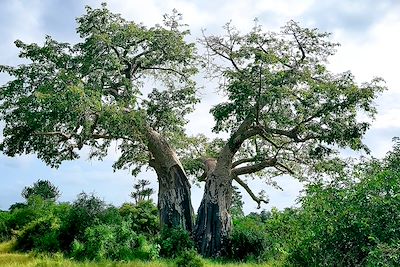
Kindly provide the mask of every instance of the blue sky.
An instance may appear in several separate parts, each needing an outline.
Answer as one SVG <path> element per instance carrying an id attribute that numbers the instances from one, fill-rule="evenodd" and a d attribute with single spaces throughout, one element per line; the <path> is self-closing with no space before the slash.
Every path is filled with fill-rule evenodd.
<path id="1" fill-rule="evenodd" d="M 267 29 L 277 29 L 291 19 L 298 21 L 304 26 L 317 28 L 334 33 L 332 39 L 341 43 L 337 54 L 330 59 L 330 70 L 337 72 L 351 70 L 359 82 L 371 80 L 374 76 L 384 77 L 389 89 L 375 101 L 379 112 L 364 140 L 377 158 L 382 156 L 391 148 L 391 137 L 400 136 L 400 75 L 398 65 L 400 61 L 400 2 L 396 0 L 356 0 L 352 1 L 338 0 L 313 1 L 283 0 L 227 0 L 201 1 L 165 0 L 115 0 L 106 2 L 111 10 L 122 14 L 125 18 L 150 25 L 160 22 L 164 13 L 169 13 L 174 7 L 183 14 L 185 23 L 189 24 L 194 39 L 200 37 L 202 28 L 209 33 L 217 33 L 221 31 L 221 26 L 230 21 L 240 30 L 245 31 L 252 27 L 255 17 Z M 20 194 L 24 186 L 30 185 L 38 179 L 48 179 L 60 188 L 62 194 L 61 201 L 72 201 L 79 192 L 94 192 L 108 202 L 118 205 L 125 201 L 130 201 L 129 194 L 135 180 L 128 171 L 113 172 L 111 165 L 118 155 L 118 151 L 112 149 L 109 156 L 103 162 L 87 160 L 87 156 L 83 150 L 81 159 L 71 162 L 66 162 L 58 169 L 51 169 L 33 155 L 24 155 L 13 159 L 0 154 L 0 209 L 7 209 L 13 202 L 22 201 Z M 18 51 L 12 43 L 18 38 L 24 41 L 41 43 L 46 35 L 50 35 L 56 39 L 67 42 L 75 42 L 79 39 L 75 33 L 75 18 L 83 14 L 85 4 L 98 8 L 103 1 L 61 0 L 1 0 L 0 5 L 0 64 L 13 65 L 22 63 L 18 56 Z M 204 86 L 202 90 L 202 100 L 197 109 L 189 118 L 188 132 L 192 134 L 202 133 L 212 135 L 210 131 L 213 121 L 208 111 L 221 98 L 216 96 L 216 89 L 213 84 L 199 78 L 199 85 Z M 248 181 L 257 190 L 265 189 L 270 196 L 270 204 L 263 207 L 268 209 L 273 206 L 281 208 L 293 205 L 302 185 L 287 176 L 275 179 L 284 190 L 280 191 L 269 188 L 260 181 Z M 192 186 L 193 204 L 196 210 L 202 197 L 202 188 Z M 138 178 L 151 179 L 153 188 L 157 186 L 154 172 L 144 170 Z M 256 204 L 243 192 L 246 213 L 255 210 Z M 0 84 L 6 83 L 7 77 L 0 73 Z M 360 156 L 356 152 L 351 155 Z"/>

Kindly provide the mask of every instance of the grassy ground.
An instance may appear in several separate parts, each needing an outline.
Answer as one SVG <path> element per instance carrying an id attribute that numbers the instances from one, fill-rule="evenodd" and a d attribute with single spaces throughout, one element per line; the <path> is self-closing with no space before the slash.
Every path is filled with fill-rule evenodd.
<path id="1" fill-rule="evenodd" d="M 45 255 L 36 254 L 16 253 L 12 251 L 13 242 L 6 242 L 4 243 L 0 243 L 0 266 L 14 267 L 18 266 L 31 267 L 57 267 L 55 266 L 64 267 L 174 267 L 174 262 L 170 260 L 160 260 L 148 262 L 139 261 L 123 262 L 113 262 L 109 261 L 99 262 L 78 262 L 64 258 L 61 254 Z M 276 266 L 273 264 L 267 264 L 259 265 L 261 264 L 227 263 L 220 263 L 207 260 L 205 262 L 205 267 L 216 267 L 220 266 L 227 267 L 234 267 L 238 266 L 243 267 L 267 267 Z"/>

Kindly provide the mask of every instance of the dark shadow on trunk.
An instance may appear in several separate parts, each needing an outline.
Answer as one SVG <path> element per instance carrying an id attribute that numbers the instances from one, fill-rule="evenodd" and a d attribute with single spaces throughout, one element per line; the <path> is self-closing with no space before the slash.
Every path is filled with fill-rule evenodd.
<path id="1" fill-rule="evenodd" d="M 207 178 L 203 199 L 199 208 L 195 227 L 194 236 L 198 250 L 204 257 L 218 257 L 225 254 L 225 251 L 228 239 L 232 229 L 232 222 L 231 217 L 228 211 L 231 204 L 232 192 L 231 179 L 222 179 L 212 174 Z"/>
<path id="2" fill-rule="evenodd" d="M 190 184 L 185 174 L 179 165 L 175 165 L 168 169 L 163 168 L 157 171 L 158 179 L 159 183 L 158 204 L 160 215 L 160 219 L 161 227 L 171 227 L 175 228 L 179 227 L 191 232 L 193 231 L 194 213 L 191 203 L 191 199 Z"/>
<path id="3" fill-rule="evenodd" d="M 193 231 L 194 219 L 194 214 L 191 202 L 191 186 L 180 162 L 174 150 L 165 138 L 155 131 L 151 129 L 146 129 L 146 135 L 148 139 L 148 147 L 152 154 L 152 158 L 148 164 L 156 171 L 159 184 L 158 201 L 158 206 L 159 210 L 161 227 L 183 228 L 191 233 Z"/>

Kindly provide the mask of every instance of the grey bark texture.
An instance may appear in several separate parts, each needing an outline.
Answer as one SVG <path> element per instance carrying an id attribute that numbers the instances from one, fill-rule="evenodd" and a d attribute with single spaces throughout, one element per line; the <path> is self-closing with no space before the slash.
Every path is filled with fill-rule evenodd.
<path id="1" fill-rule="evenodd" d="M 244 140 L 255 134 L 251 129 L 252 117 L 248 116 L 242 123 L 234 133 L 219 153 L 218 159 L 214 164 L 208 166 L 214 166 L 211 168 L 206 166 L 207 176 L 206 183 L 202 201 L 198 211 L 194 233 L 194 237 L 199 251 L 203 256 L 210 257 L 217 257 L 223 255 L 225 251 L 228 239 L 232 230 L 232 220 L 229 211 L 232 199 L 232 181 L 234 176 L 232 175 L 233 159 L 236 153 L 240 148 Z"/>
<path id="2" fill-rule="evenodd" d="M 153 157 L 150 161 L 150 164 L 156 171 L 159 184 L 158 200 L 158 204 L 160 219 L 161 228 L 167 227 L 182 228 L 190 232 L 193 232 L 194 218 L 194 212 L 191 203 L 191 197 L 190 184 L 182 166 L 174 150 L 162 136 L 154 130 L 148 129 L 146 132 L 148 143 L 148 147 Z"/>

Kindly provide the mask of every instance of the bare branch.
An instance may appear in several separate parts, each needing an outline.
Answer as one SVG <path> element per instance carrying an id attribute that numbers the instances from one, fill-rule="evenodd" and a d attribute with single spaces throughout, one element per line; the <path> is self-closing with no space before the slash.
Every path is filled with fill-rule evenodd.
<path id="1" fill-rule="evenodd" d="M 284 169 L 285 170 L 289 173 L 293 175 L 294 173 L 295 172 L 288 167 L 278 162 L 276 164 L 276 167 L 280 167 L 279 170 L 282 171 L 280 168 Z"/>
<path id="2" fill-rule="evenodd" d="M 239 72 L 243 72 L 242 71 L 239 67 L 235 61 L 232 57 L 233 49 L 232 47 L 229 47 L 221 42 L 216 40 L 218 38 L 212 38 L 214 39 L 216 44 L 230 51 L 229 55 L 225 54 L 221 52 L 209 42 L 209 38 L 211 37 L 206 37 L 203 31 L 203 35 L 206 46 L 209 49 L 214 53 L 231 62 L 232 66 Z"/>
<path id="3" fill-rule="evenodd" d="M 259 209 L 261 206 L 262 201 L 263 203 L 268 204 L 268 201 L 263 198 L 258 197 L 255 195 L 247 184 L 237 176 L 235 175 L 233 178 L 239 185 L 243 187 L 253 200 L 258 204 L 257 208 Z"/>
<path id="4" fill-rule="evenodd" d="M 296 36 L 295 32 L 293 32 L 293 35 L 296 41 L 301 52 L 302 56 L 300 60 L 301 61 L 303 61 L 305 59 L 306 55 L 305 51 L 302 45 L 298 39 L 297 34 Z"/>

